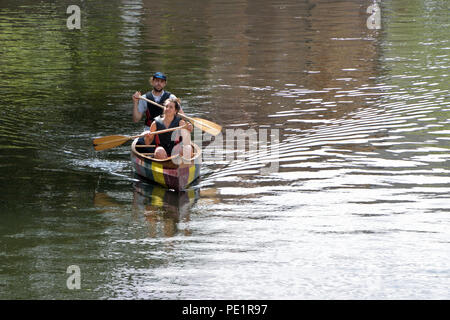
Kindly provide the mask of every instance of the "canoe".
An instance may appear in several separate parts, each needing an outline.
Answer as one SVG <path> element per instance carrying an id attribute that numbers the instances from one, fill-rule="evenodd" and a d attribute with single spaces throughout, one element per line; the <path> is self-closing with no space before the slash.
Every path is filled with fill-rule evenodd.
<path id="1" fill-rule="evenodd" d="M 135 173 L 146 180 L 152 181 L 166 188 L 178 191 L 182 191 L 200 176 L 201 158 L 201 149 L 195 144 L 191 142 L 194 152 L 192 157 L 189 162 L 182 161 L 178 155 L 164 159 L 154 159 L 151 154 L 143 152 L 145 148 L 137 147 L 136 146 L 138 139 L 135 139 L 131 146 L 131 159 L 133 168 Z"/>

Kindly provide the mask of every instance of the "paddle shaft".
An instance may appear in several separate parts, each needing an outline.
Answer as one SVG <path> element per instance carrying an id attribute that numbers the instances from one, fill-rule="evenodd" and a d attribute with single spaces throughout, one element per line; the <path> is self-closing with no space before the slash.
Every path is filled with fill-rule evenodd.
<path id="1" fill-rule="evenodd" d="M 195 119 L 185 115 L 185 114 L 178 113 L 179 116 L 189 121 L 194 124 L 197 124 L 198 121 Z M 144 100 L 150 103 L 163 109 L 165 107 L 153 101 L 146 98 L 147 97 L 139 96 L 139 100 L 140 99 Z M 200 125 L 208 127 L 211 129 L 216 129 L 204 123 L 199 123 Z"/>
<path id="2" fill-rule="evenodd" d="M 139 135 L 134 136 L 130 137 L 129 138 L 129 139 L 133 139 L 145 136 L 145 135 L 150 134 L 156 135 L 181 129 L 183 129 L 187 126 L 181 126 L 173 128 L 172 128 L 156 131 L 152 132 L 150 131 L 146 131 L 146 132 Z"/>
<path id="3" fill-rule="evenodd" d="M 109 136 L 112 138 L 106 137 L 95 139 L 94 139 L 93 143 L 95 147 L 99 148 L 102 150 L 111 148 L 122 144 L 129 140 L 135 139 L 141 137 L 142 137 L 150 133 L 151 134 L 160 134 L 177 130 L 185 128 L 185 126 L 178 126 L 180 127 L 171 128 L 152 132 L 150 131 L 146 131 L 146 132 L 139 135 L 133 136 Z"/>

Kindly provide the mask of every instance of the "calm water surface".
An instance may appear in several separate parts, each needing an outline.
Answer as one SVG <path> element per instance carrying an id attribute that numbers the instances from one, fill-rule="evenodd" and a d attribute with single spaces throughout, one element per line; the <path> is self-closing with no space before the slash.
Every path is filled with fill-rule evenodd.
<path id="1" fill-rule="evenodd" d="M 77 1 L 2 1 L 0 5 L 0 299 L 446 299 L 450 299 L 450 218 L 450 85 L 449 2 L 445 0 L 381 1 L 381 30 L 368 30 L 366 9 L 373 1 L 359 0 L 337 1 L 195 1 L 186 6 L 186 1 L 104 0 L 81 3 L 81 30 L 66 29 L 66 8 Z M 181 98 L 186 114 L 218 122 L 226 129 L 261 130 L 280 134 L 270 145 L 278 152 L 278 171 L 260 171 L 270 164 L 262 154 L 232 159 L 216 139 L 212 153 L 206 141 L 202 180 L 180 195 L 140 181 L 132 174 L 128 144 L 102 152 L 93 151 L 91 138 L 115 134 L 130 135 L 140 133 L 144 125 L 132 123 L 132 92 L 149 90 L 147 79 L 156 70 L 168 74 L 168 89 Z M 81 290 L 69 290 L 66 285 L 68 266 L 77 264 L 81 270 Z"/>

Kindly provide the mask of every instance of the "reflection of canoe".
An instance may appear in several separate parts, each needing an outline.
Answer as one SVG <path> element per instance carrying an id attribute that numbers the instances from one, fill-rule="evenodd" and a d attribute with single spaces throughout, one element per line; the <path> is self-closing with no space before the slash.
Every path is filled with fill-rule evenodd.
<path id="1" fill-rule="evenodd" d="M 191 231 L 185 226 L 180 227 L 178 223 L 181 221 L 190 221 L 190 209 L 199 197 L 199 189 L 191 188 L 185 191 L 178 191 L 170 190 L 152 182 L 146 182 L 141 179 L 137 179 L 133 184 L 134 190 L 133 203 L 139 214 L 143 214 L 148 224 L 150 237 L 171 237 L 182 231 L 186 235 L 190 235 Z"/>
<path id="2" fill-rule="evenodd" d="M 199 177 L 201 162 L 200 164 L 201 149 L 196 144 L 192 143 L 194 151 L 192 159 L 188 162 L 181 160 L 179 155 L 162 160 L 152 158 L 151 155 L 141 152 L 142 148 L 137 148 L 136 145 L 138 139 L 135 139 L 132 144 L 131 149 L 131 158 L 133 167 L 136 173 L 140 176 L 151 181 L 153 181 L 169 189 L 182 190 Z"/>
<path id="3" fill-rule="evenodd" d="M 190 188 L 185 191 L 173 191 L 153 183 L 148 183 L 141 181 L 136 181 L 133 185 L 136 192 L 135 195 L 135 200 L 142 205 L 149 205 L 154 207 L 163 208 L 178 212 L 192 205 L 199 197 L 199 189 Z"/>

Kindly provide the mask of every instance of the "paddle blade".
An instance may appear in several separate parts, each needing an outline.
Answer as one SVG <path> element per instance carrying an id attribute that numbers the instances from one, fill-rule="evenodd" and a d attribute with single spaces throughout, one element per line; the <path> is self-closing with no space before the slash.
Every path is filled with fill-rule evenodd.
<path id="1" fill-rule="evenodd" d="M 215 123 L 204 119 L 198 118 L 191 118 L 188 120 L 192 120 L 193 124 L 197 127 L 203 131 L 208 133 L 214 136 L 217 136 L 222 130 L 222 126 L 219 125 Z"/>
<path id="2" fill-rule="evenodd" d="M 93 140 L 94 150 L 99 151 L 108 149 L 121 145 L 132 138 L 124 136 L 106 136 L 108 137 L 104 137 L 98 138 Z"/>
<path id="3" fill-rule="evenodd" d="M 129 138 L 128 137 L 121 135 L 110 135 L 112 136 L 107 136 L 94 139 L 93 140 L 93 144 L 96 145 L 107 143 L 108 143 L 125 139 Z"/>

